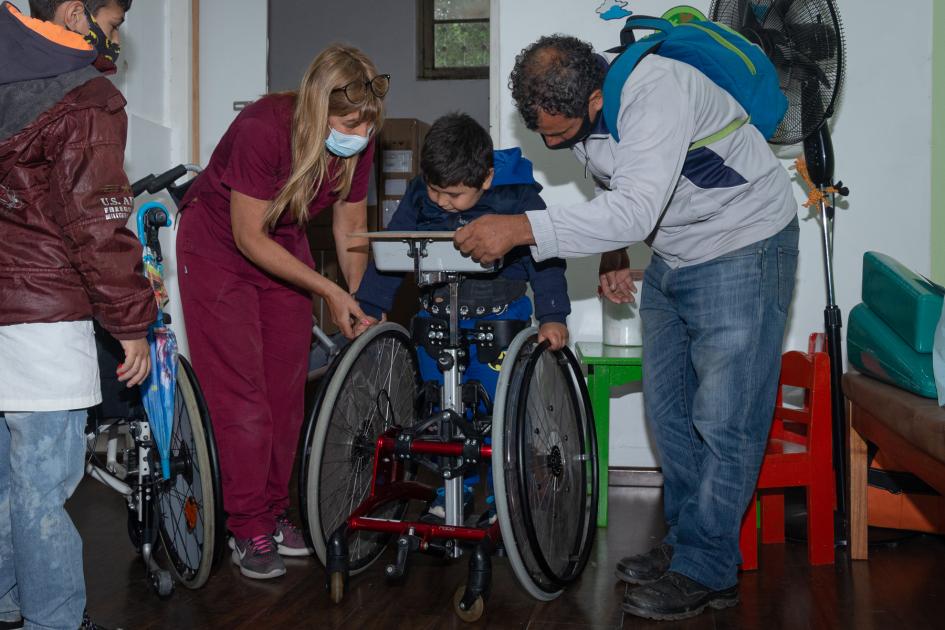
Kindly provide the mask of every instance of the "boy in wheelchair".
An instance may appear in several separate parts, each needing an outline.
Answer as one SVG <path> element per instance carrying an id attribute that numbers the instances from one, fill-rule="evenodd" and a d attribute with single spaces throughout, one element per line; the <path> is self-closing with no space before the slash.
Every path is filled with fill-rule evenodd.
<path id="1" fill-rule="evenodd" d="M 457 113 L 441 117 L 433 124 L 421 148 L 421 175 L 410 182 L 402 200 L 386 229 L 394 231 L 452 231 L 485 214 L 520 214 L 547 207 L 540 196 L 541 186 L 533 179 L 531 163 L 521 155 L 520 148 L 494 151 L 491 138 L 486 130 L 468 115 Z M 509 251 L 500 267 L 493 273 L 471 275 L 464 279 L 459 290 L 460 330 L 473 330 L 480 321 L 509 322 L 495 329 L 506 331 L 504 342 L 489 352 L 481 352 L 476 344 L 470 344 L 462 383 L 478 381 L 491 401 L 494 395 L 504 350 L 517 332 L 530 324 L 533 305 L 526 294 L 527 284 L 531 285 L 535 302 L 534 312 L 539 324 L 539 342 L 547 340 L 552 350 L 563 348 L 568 339 L 566 320 L 570 307 L 565 276 L 565 261 L 557 259 L 536 263 L 525 246 Z M 371 262 L 356 294 L 361 309 L 375 322 L 391 309 L 397 291 L 403 280 L 403 274 L 380 273 Z M 416 334 L 433 320 L 449 319 L 447 285 L 432 285 L 421 288 L 420 309 L 413 321 L 414 341 L 426 336 Z M 422 380 L 442 384 L 443 376 L 430 352 L 422 344 L 416 349 Z M 441 519 L 446 516 L 442 486 L 429 510 L 431 515 Z M 478 476 L 464 479 L 464 504 L 470 505 Z"/>

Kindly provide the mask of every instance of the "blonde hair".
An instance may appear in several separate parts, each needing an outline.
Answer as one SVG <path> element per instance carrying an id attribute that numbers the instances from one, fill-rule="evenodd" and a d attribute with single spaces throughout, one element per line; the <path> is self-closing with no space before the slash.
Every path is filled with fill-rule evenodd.
<path id="1" fill-rule="evenodd" d="M 344 116 L 358 111 L 361 121 L 371 122 L 376 136 L 383 122 L 383 101 L 368 90 L 363 102 L 356 104 L 350 102 L 341 88 L 353 82 L 372 80 L 378 73 L 369 58 L 356 48 L 335 43 L 322 51 L 313 61 L 306 72 L 297 93 L 292 126 L 292 170 L 285 184 L 266 213 L 265 224 L 271 230 L 286 210 L 302 226 L 308 219 L 308 207 L 321 185 L 330 185 L 342 200 L 349 194 L 354 174 L 360 155 L 345 159 L 333 155 L 326 149 L 325 142 L 329 134 L 328 116 Z M 340 161 L 343 168 L 329 181 L 330 167 L 336 165 Z"/>

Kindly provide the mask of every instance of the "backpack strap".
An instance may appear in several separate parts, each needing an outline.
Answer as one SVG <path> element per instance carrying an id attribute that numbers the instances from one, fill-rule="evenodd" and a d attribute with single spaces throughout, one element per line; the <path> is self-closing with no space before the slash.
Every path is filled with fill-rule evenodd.
<path id="1" fill-rule="evenodd" d="M 734 120 L 721 130 L 690 144 L 688 151 L 693 151 L 697 149 L 702 148 L 720 140 L 730 135 L 742 127 L 750 122 L 750 116 L 748 117 Z"/>
<path id="2" fill-rule="evenodd" d="M 644 56 L 656 50 L 674 27 L 672 23 L 662 18 L 632 15 L 627 19 L 620 36 L 622 45 L 607 52 L 619 52 L 618 57 L 612 62 L 604 80 L 603 89 L 603 114 L 605 122 L 614 140 L 619 142 L 620 138 L 617 129 L 617 121 L 619 114 L 621 93 L 624 85 L 635 67 Z M 653 34 L 637 41 L 635 35 L 635 30 L 644 30 L 657 31 Z"/>
<path id="3" fill-rule="evenodd" d="M 621 46 L 607 52 L 619 52 L 619 56 L 613 61 L 605 77 L 603 88 L 603 116 L 613 138 L 619 143 L 619 133 L 617 129 L 621 93 L 624 85 L 635 67 L 643 57 L 655 51 L 675 26 L 667 19 L 646 16 L 630 15 L 620 33 Z M 637 40 L 635 34 L 637 30 L 656 31 L 643 39 Z"/>
<path id="4" fill-rule="evenodd" d="M 676 26 L 666 19 L 633 15 L 628 18 L 621 32 L 621 46 L 610 50 L 620 53 L 618 57 L 612 62 L 604 80 L 603 89 L 603 112 L 604 120 L 612 137 L 619 143 L 618 120 L 622 90 L 632 71 L 645 55 L 656 52 L 661 45 Z M 704 24 L 691 22 L 678 25 L 697 29 L 704 32 L 720 45 L 737 55 L 745 64 L 748 70 L 753 76 L 757 69 L 748 57 L 717 30 L 712 28 L 715 24 Z M 730 135 L 752 121 L 750 117 L 733 120 L 721 130 L 694 142 L 688 147 L 691 151 L 707 146 Z M 656 33 L 637 41 L 634 34 L 635 30 L 650 30 Z M 744 39 L 740 34 L 726 28 L 725 31 Z"/>

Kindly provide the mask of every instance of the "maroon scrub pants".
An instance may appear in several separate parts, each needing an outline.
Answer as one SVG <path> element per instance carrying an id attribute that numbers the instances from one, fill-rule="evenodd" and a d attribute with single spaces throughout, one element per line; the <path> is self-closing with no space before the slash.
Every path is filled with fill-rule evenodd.
<path id="1" fill-rule="evenodd" d="M 274 280 L 246 264 L 238 271 L 222 267 L 213 260 L 179 250 L 178 264 L 180 289 L 190 351 L 190 355 L 209 408 L 220 459 L 224 508 L 228 515 L 227 527 L 238 539 L 274 532 L 275 518 L 289 506 L 288 488 L 303 418 L 304 393 L 312 323 L 311 295 Z"/>

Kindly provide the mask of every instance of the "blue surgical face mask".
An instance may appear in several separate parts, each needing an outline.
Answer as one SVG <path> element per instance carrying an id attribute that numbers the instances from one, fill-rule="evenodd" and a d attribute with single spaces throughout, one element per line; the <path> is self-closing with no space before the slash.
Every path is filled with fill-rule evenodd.
<path id="1" fill-rule="evenodd" d="M 325 142 L 327 149 L 336 156 L 344 158 L 348 158 L 357 154 L 364 150 L 367 146 L 369 142 L 369 136 L 362 136 L 354 134 L 347 134 L 340 132 L 335 129 L 330 127 L 330 132 L 328 137 Z"/>

